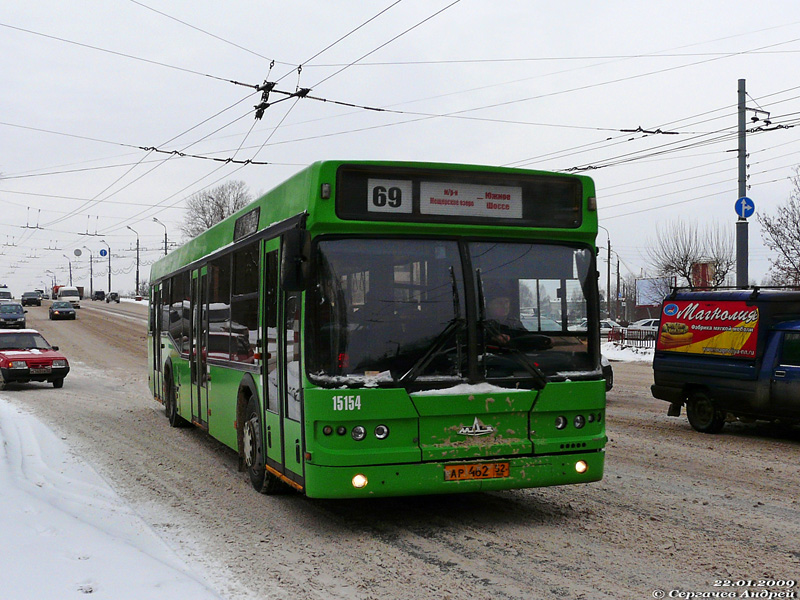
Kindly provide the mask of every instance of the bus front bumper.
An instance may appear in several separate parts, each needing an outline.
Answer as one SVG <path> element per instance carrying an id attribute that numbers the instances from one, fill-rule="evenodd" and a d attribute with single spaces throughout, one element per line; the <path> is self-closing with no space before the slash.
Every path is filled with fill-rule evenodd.
<path id="1" fill-rule="evenodd" d="M 605 452 L 599 451 L 577 453 L 484 460 L 411 464 L 336 467 L 305 464 L 305 494 L 314 498 L 356 498 L 496 491 L 501 490 L 594 482 L 603 479 Z M 445 479 L 445 467 L 456 465 L 473 466 L 490 465 L 494 463 L 509 463 L 508 475 L 503 477 L 450 480 Z M 367 483 L 362 487 L 355 486 L 363 481 Z"/>

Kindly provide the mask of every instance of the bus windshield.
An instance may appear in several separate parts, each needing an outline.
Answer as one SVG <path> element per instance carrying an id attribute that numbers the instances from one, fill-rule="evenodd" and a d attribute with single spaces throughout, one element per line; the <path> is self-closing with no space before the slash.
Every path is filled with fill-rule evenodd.
<path id="1" fill-rule="evenodd" d="M 592 255 L 589 248 L 547 243 L 466 241 L 438 239 L 348 239 L 319 240 L 315 253 L 317 283 L 308 300 L 306 328 L 310 335 L 308 361 L 310 378 L 323 385 L 398 385 L 485 380 L 511 386 L 574 376 L 581 373 L 590 378 L 598 368 L 599 358 L 588 342 L 586 330 L 574 331 L 569 326 L 587 316 Z"/>

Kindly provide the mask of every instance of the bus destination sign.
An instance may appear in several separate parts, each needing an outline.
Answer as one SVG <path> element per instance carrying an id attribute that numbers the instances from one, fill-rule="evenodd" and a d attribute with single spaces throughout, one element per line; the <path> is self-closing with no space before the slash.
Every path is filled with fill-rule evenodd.
<path id="1" fill-rule="evenodd" d="M 576 178 L 550 175 L 482 172 L 469 174 L 430 169 L 395 168 L 391 170 L 378 167 L 347 166 L 339 169 L 337 181 L 336 206 L 337 215 L 342 219 L 443 223 L 460 223 L 569 228 L 580 227 L 582 214 L 582 183 Z"/>
<path id="2" fill-rule="evenodd" d="M 472 217 L 510 218 L 517 219 L 522 218 L 522 189 L 519 187 L 454 183 L 420 182 L 420 214 L 471 216 Z"/>

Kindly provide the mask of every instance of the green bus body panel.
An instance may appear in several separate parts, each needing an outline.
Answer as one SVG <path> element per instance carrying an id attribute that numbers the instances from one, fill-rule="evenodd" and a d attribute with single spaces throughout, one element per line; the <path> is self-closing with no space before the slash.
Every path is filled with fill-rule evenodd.
<path id="1" fill-rule="evenodd" d="M 310 389 L 305 392 L 306 447 L 315 466 L 355 466 L 365 464 L 395 464 L 422 461 L 447 461 L 548 454 L 601 449 L 605 446 L 605 390 L 603 381 L 551 382 L 541 392 L 506 390 L 485 394 L 408 394 L 402 389 Z M 476 427 L 476 418 L 478 427 L 489 426 L 495 431 L 486 435 L 469 436 L 458 431 Z M 365 439 L 356 442 L 350 434 L 354 426 L 363 426 L 368 434 Z M 389 427 L 390 435 L 381 441 L 373 433 L 378 425 Z M 574 417 L 581 414 L 587 422 L 581 429 L 574 428 Z M 556 418 L 566 416 L 568 424 L 563 430 L 556 429 Z M 336 399 L 342 399 L 344 407 L 351 400 L 352 410 L 336 410 Z M 339 426 L 345 428 L 344 436 L 336 432 Z M 323 433 L 326 426 L 332 431 L 328 434 Z"/>
<path id="2" fill-rule="evenodd" d="M 329 467 L 306 463 L 306 495 L 313 498 L 355 498 L 496 491 L 532 487 L 587 483 L 602 480 L 605 454 L 601 451 L 556 455 L 524 457 L 506 459 L 511 464 L 509 477 L 466 481 L 445 481 L 443 463 L 430 463 L 341 467 Z M 352 479 L 357 473 L 367 477 L 368 483 L 363 489 L 355 489 L 352 484 Z M 581 459 L 589 466 L 585 473 L 579 475 L 574 466 Z"/>
<path id="3" fill-rule="evenodd" d="M 209 412 L 207 417 L 209 434 L 234 450 L 238 450 L 236 423 L 236 408 L 238 392 L 244 373 L 240 371 L 218 365 L 210 364 L 209 394 L 208 408 Z"/>

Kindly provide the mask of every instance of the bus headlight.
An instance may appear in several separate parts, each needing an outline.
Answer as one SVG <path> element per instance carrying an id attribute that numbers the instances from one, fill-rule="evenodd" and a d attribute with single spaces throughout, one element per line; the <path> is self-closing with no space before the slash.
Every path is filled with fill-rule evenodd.
<path id="1" fill-rule="evenodd" d="M 375 429 L 374 434 L 377 439 L 382 440 L 387 438 L 389 434 L 389 428 L 384 425 L 378 425 Z"/>
<path id="2" fill-rule="evenodd" d="M 352 479 L 352 484 L 354 488 L 361 489 L 365 487 L 368 483 L 367 477 L 362 474 L 356 474 Z"/>
<path id="3" fill-rule="evenodd" d="M 565 416 L 558 416 L 555 421 L 555 426 L 557 430 L 561 430 L 565 428 L 567 425 L 567 420 Z"/>
<path id="4" fill-rule="evenodd" d="M 588 465 L 585 461 L 581 460 L 579 460 L 575 465 L 575 469 L 577 473 L 581 474 L 585 473 L 588 469 Z"/>
<path id="5" fill-rule="evenodd" d="M 362 426 L 357 426 L 352 429 L 351 433 L 351 437 L 356 441 L 362 441 L 366 436 L 366 429 Z"/>

